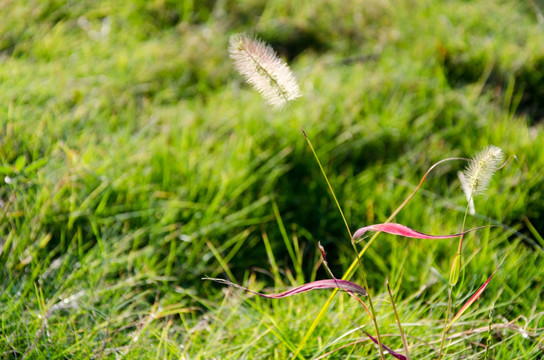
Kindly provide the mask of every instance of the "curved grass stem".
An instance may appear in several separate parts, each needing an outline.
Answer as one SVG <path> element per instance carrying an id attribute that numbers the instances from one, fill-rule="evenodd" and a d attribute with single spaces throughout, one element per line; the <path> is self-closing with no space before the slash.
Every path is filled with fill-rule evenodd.
<path id="1" fill-rule="evenodd" d="M 366 289 L 369 303 L 370 310 L 372 317 L 372 319 L 376 332 L 380 356 L 384 360 L 385 360 L 385 356 L 383 351 L 381 339 L 374 306 L 366 278 L 366 277 L 360 256 L 358 256 L 358 252 L 350 229 L 342 209 L 337 199 L 337 198 L 324 169 L 314 148 L 310 140 L 304 130 L 302 128 L 302 131 L 313 154 L 317 162 L 331 194 L 340 213 L 347 230 L 351 243 L 357 257 L 357 262 L 361 271 L 364 287 Z"/>

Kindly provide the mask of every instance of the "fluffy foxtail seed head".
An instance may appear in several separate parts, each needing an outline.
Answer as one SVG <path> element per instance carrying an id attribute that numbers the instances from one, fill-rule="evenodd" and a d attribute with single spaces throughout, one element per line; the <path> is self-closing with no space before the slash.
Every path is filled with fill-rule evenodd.
<path id="1" fill-rule="evenodd" d="M 484 193 L 490 182 L 492 175 L 496 172 L 503 161 L 504 156 L 502 150 L 495 146 L 492 145 L 487 147 L 475 155 L 470 161 L 464 172 L 458 175 L 461 181 L 461 186 L 469 202 L 471 214 L 474 214 L 474 205 L 472 201 L 473 197 L 476 195 Z"/>
<path id="2" fill-rule="evenodd" d="M 300 97 L 302 94 L 296 79 L 288 66 L 275 52 L 270 46 L 259 40 L 251 38 L 245 34 L 237 34 L 230 37 L 229 50 L 230 56 L 234 63 L 235 68 L 245 77 L 246 81 L 254 87 L 264 98 L 270 105 L 277 108 L 281 108 L 288 102 Z"/>

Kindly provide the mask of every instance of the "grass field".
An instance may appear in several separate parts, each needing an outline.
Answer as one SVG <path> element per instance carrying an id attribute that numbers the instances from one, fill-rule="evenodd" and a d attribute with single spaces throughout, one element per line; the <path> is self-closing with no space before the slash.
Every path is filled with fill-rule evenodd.
<path id="1" fill-rule="evenodd" d="M 496 225 L 465 236 L 463 273 L 453 292 L 452 309 L 455 313 L 506 258 L 482 295 L 448 331 L 442 359 L 542 359 L 544 355 L 544 21 L 542 0 L 433 1 L 429 0 L 249 1 L 121 1 L 8 0 L 0 3 L 0 359 L 379 359 L 379 350 L 362 331 L 375 336 L 375 327 L 361 305 L 344 293 L 335 294 L 330 306 L 324 307 L 332 291 L 314 291 L 283 299 L 266 299 L 201 278 L 207 276 L 229 279 L 257 291 L 276 292 L 329 276 L 321 265 L 317 242 L 324 246 L 332 273 L 341 278 L 356 257 L 343 222 L 314 157 L 300 129 L 304 128 L 315 148 L 352 230 L 385 221 L 412 191 L 432 164 L 447 157 L 467 157 L 492 144 L 517 157 L 495 175 L 486 194 L 475 199 L 477 215 L 467 217 L 466 227 Z M 384 344 L 405 354 L 384 281 L 389 279 L 412 359 L 437 359 L 448 305 L 449 271 L 459 240 L 423 240 L 380 234 L 361 258 Z M 290 65 L 304 94 L 290 109 L 273 112 L 234 70 L 227 51 L 230 35 L 240 32 L 255 34 L 273 46 Z M 467 163 L 453 160 L 438 167 L 394 221 L 431 235 L 460 233 L 467 202 L 456 175 Z M 350 280 L 362 286 L 360 270 Z"/>

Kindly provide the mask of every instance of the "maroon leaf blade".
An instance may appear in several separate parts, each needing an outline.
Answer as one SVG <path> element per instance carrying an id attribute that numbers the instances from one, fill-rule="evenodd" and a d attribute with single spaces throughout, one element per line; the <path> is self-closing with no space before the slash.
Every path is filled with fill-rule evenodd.
<path id="1" fill-rule="evenodd" d="M 220 283 L 238 288 L 266 298 L 282 298 L 314 290 L 327 289 L 338 289 L 362 295 L 367 295 L 366 290 L 360 286 L 350 281 L 338 279 L 328 279 L 311 282 L 298 287 L 279 293 L 266 294 L 253 291 L 241 286 L 227 280 L 216 278 L 207 278 L 207 277 L 202 280 L 211 280 Z"/>

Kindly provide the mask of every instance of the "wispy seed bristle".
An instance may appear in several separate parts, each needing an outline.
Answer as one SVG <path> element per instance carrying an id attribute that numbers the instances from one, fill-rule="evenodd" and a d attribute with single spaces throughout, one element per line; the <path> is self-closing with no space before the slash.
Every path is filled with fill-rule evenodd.
<path id="1" fill-rule="evenodd" d="M 491 145 L 476 154 L 470 161 L 466 169 L 463 173 L 463 177 L 460 176 L 461 186 L 466 196 L 469 201 L 476 195 L 484 193 L 488 187 L 492 176 L 498 169 L 504 158 L 502 150 L 495 146 Z"/>
<path id="2" fill-rule="evenodd" d="M 245 77 L 246 81 L 254 87 L 264 98 L 271 106 L 278 108 L 282 107 L 290 101 L 294 100 L 302 95 L 295 77 L 286 63 L 276 53 L 269 45 L 257 39 L 253 39 L 245 34 L 237 34 L 230 37 L 229 50 L 230 56 L 234 63 L 235 68 Z"/>

